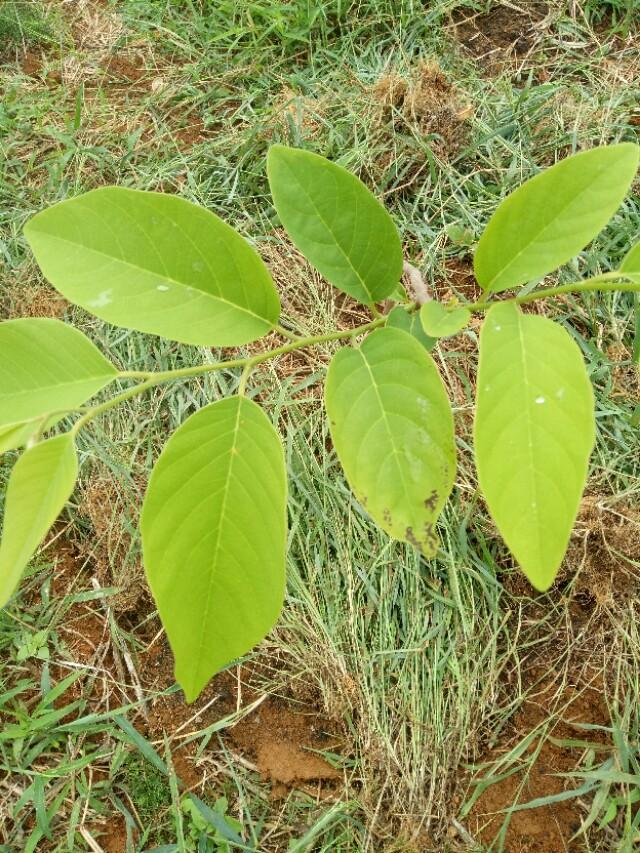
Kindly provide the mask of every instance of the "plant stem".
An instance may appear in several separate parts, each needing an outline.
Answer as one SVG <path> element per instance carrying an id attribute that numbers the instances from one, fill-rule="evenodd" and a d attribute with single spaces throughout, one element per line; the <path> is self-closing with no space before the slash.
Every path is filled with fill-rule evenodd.
<path id="1" fill-rule="evenodd" d="M 157 384 L 156 379 L 150 379 L 140 384 L 133 386 L 120 394 L 103 403 L 88 410 L 74 425 L 72 429 L 72 432 L 76 437 L 80 429 L 98 415 L 113 408 L 123 402 Z"/>
<path id="2" fill-rule="evenodd" d="M 640 292 L 640 283 L 631 281 L 623 282 L 617 281 L 621 278 L 628 278 L 625 274 L 619 271 L 615 271 L 580 282 L 540 289 L 521 296 L 516 296 L 506 301 L 514 302 L 519 305 L 531 303 L 535 301 L 568 293 L 576 293 L 594 291 L 615 291 Z M 484 311 L 493 306 L 497 302 L 489 300 L 483 300 L 463 306 L 474 313 Z"/>
<path id="3" fill-rule="evenodd" d="M 121 371 L 118 375 L 118 379 L 143 379 L 141 383 L 131 387 L 103 403 L 88 410 L 74 425 L 72 430 L 75 435 L 89 422 L 95 417 L 129 399 L 163 382 L 189 378 L 217 371 L 243 367 L 240 393 L 244 393 L 247 377 L 252 368 L 271 359 L 298 349 L 342 339 L 352 338 L 381 326 L 386 322 L 386 315 L 373 321 L 346 331 L 336 331 L 317 336 L 303 337 L 295 337 L 292 342 L 256 355 L 211 364 L 160 372 Z"/>
<path id="4" fill-rule="evenodd" d="M 244 394 L 249 373 L 257 365 L 287 353 L 304 348 L 343 339 L 349 339 L 384 325 L 388 317 L 381 315 L 369 323 L 344 331 L 336 331 L 317 336 L 299 337 L 276 325 L 277 332 L 290 339 L 289 343 L 253 356 L 228 360 L 208 365 L 201 365 L 162 372 L 122 371 L 117 375 L 120 380 L 135 379 L 143 381 L 99 405 L 87 410 L 72 427 L 74 435 L 95 417 L 129 399 L 161 383 L 200 376 L 214 371 L 243 368 L 239 393 Z M 582 282 L 541 289 L 525 295 L 512 297 L 509 301 L 522 304 L 567 293 L 595 291 L 623 291 L 640 292 L 640 282 L 619 282 L 619 278 L 627 278 L 623 272 L 615 271 Z M 471 312 L 482 312 L 497 304 L 491 300 L 484 300 L 465 305 Z"/>

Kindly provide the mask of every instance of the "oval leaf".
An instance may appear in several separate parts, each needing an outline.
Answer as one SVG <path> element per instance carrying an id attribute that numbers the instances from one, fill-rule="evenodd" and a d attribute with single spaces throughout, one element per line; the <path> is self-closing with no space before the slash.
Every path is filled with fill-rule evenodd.
<path id="1" fill-rule="evenodd" d="M 579 348 L 563 328 L 549 319 L 523 314 L 512 302 L 495 305 L 488 313 L 481 331 L 475 434 L 475 453 L 480 485 L 498 529 L 529 580 L 536 589 L 544 591 L 552 584 L 564 556 L 586 481 L 589 456 L 593 447 L 595 428 L 593 392 Z"/>
<path id="2" fill-rule="evenodd" d="M 434 338 L 448 337 L 456 334 L 468 325 L 472 315 L 465 307 L 448 308 L 437 301 L 431 301 L 424 304 L 420 310 L 420 319 L 426 334 Z"/>
<path id="3" fill-rule="evenodd" d="M 497 208 L 479 242 L 474 263 L 477 280 L 484 289 L 495 292 L 502 291 L 542 277 L 577 255 L 605 226 L 621 203 L 636 174 L 640 153 L 640 148 L 631 142 L 594 149 L 571 156 L 532 178 L 504 200 Z"/>
<path id="4" fill-rule="evenodd" d="M 286 520 L 286 479 L 283 450 L 274 427 L 259 406 L 248 399 L 235 397 L 216 402 L 193 414 L 169 439 L 153 470 L 142 511 L 141 526 L 145 571 L 175 657 L 176 677 L 190 703 L 218 670 L 249 650 L 267 634 L 279 615 L 284 597 Z"/>
<path id="5" fill-rule="evenodd" d="M 365 304 L 371 304 L 389 296 L 397 287 L 403 271 L 402 248 L 398 232 L 389 214 L 370 191 L 357 177 L 341 167 L 318 155 L 274 144 L 269 150 L 267 165 L 269 182 L 276 210 L 284 227 L 296 246 L 322 275 L 334 286 Z"/>
<path id="6" fill-rule="evenodd" d="M 57 320 L 36 318 L 6 321 L 0 324 L 0 452 L 22 445 L 40 425 L 34 420 L 52 412 L 77 408 L 112 381 L 117 375 L 116 369 L 81 332 Z M 56 417 L 46 425 L 51 426 Z"/>
<path id="7" fill-rule="evenodd" d="M 410 542 L 427 556 L 434 556 L 439 543 L 435 527 L 437 519 L 453 485 L 456 463 L 453 420 L 448 399 L 433 359 L 418 341 L 400 329 L 384 328 L 371 333 L 358 348 L 343 348 L 336 353 L 328 370 L 325 399 L 333 443 L 353 491 L 374 520 L 393 537 Z"/>
<path id="8" fill-rule="evenodd" d="M 67 433 L 37 444 L 25 451 L 14 466 L 7 487 L 2 540 L 0 544 L 0 607 L 4 607 L 13 593 L 27 564 L 71 495 L 78 474 L 78 463 L 72 435 Z"/>
<path id="9" fill-rule="evenodd" d="M 417 312 L 410 312 L 401 306 L 396 306 L 388 313 L 386 326 L 392 328 L 399 328 L 410 334 L 414 337 L 424 346 L 427 351 L 431 351 L 437 343 L 436 339 L 429 337 L 424 330 Z"/>
<path id="10" fill-rule="evenodd" d="M 110 323 L 191 344 L 215 346 L 233 346 L 250 342 L 266 334 L 279 319 L 280 303 L 271 276 L 259 256 L 240 235 L 213 213 L 175 196 L 108 186 L 59 204 L 36 215 L 25 227 L 25 233 L 44 275 L 69 300 Z"/>

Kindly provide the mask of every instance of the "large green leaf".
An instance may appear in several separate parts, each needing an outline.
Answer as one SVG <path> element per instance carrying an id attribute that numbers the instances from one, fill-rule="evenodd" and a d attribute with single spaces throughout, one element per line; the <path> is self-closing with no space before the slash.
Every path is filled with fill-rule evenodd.
<path id="1" fill-rule="evenodd" d="M 82 333 L 58 320 L 48 319 L 18 319 L 0 323 L 0 452 L 21 445 L 40 425 L 34 420 L 50 413 L 78 407 L 113 380 L 118 375 L 115 368 Z"/>
<path id="2" fill-rule="evenodd" d="M 330 364 L 326 385 L 326 405 L 333 442 L 350 484 L 359 500 L 378 524 L 393 537 L 410 542 L 429 557 L 437 551 L 438 541 L 435 524 L 453 485 L 456 463 L 453 420 L 448 399 L 433 359 L 421 344 L 406 332 L 393 328 L 384 328 L 371 333 L 358 348 L 345 347 L 337 352 Z"/>
<path id="3" fill-rule="evenodd" d="M 475 453 L 480 485 L 498 529 L 533 586 L 542 592 L 552 584 L 565 552 L 586 481 L 589 457 L 594 441 L 594 402 L 592 390 L 579 348 L 563 328 L 549 319 L 523 314 L 512 302 L 495 305 L 488 313 L 481 330 L 475 433 Z"/>
<path id="4" fill-rule="evenodd" d="M 477 280 L 485 290 L 497 292 L 540 278 L 578 254 L 605 226 L 624 198 L 636 174 L 640 153 L 640 148 L 632 143 L 623 143 L 579 153 L 560 162 L 532 178 L 504 200 L 495 212 L 480 240 L 474 262 Z"/>
<path id="5" fill-rule="evenodd" d="M 350 172 L 320 156 L 305 151 L 274 145 L 268 152 L 268 176 L 275 207 L 284 227 L 297 247 L 325 278 L 337 288 L 366 304 L 373 303 L 389 296 L 398 285 L 403 271 L 402 247 L 397 230 L 389 214 L 362 182 Z"/>
<path id="6" fill-rule="evenodd" d="M 27 564 L 71 495 L 77 477 L 78 465 L 73 439 L 69 432 L 37 444 L 25 451 L 14 466 L 7 486 L 2 540 L 0 544 L 0 607 L 5 606 L 14 591 Z"/>
<path id="7" fill-rule="evenodd" d="M 194 700 L 214 673 L 247 651 L 267 634 L 279 615 L 284 596 L 286 517 L 286 479 L 283 451 L 275 429 L 259 406 L 246 398 L 233 397 L 213 403 L 190 417 L 170 438 L 153 470 L 143 508 L 141 523 L 144 559 L 147 576 L 175 657 L 176 676 L 189 702 Z"/>
<path id="8" fill-rule="evenodd" d="M 36 215 L 26 226 L 24 231 L 45 276 L 68 299 L 110 323 L 191 344 L 218 346 L 240 345 L 261 337 L 279 320 L 280 304 L 272 279 L 260 257 L 242 237 L 213 213 L 175 196 L 108 186 L 59 204 Z"/>

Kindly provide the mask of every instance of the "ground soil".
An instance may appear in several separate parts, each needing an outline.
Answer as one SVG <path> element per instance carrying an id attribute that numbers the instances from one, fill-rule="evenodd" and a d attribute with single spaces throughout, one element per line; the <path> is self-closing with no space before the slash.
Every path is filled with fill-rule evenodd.
<path id="1" fill-rule="evenodd" d="M 265 781 L 272 783 L 271 793 L 274 798 L 286 797 L 292 789 L 309 791 L 314 794 L 326 795 L 332 791 L 336 782 L 342 779 L 342 773 L 330 765 L 318 752 L 325 750 L 338 752 L 342 737 L 339 726 L 322 713 L 318 696 L 302 702 L 286 692 L 281 695 L 267 694 L 260 689 L 260 672 L 250 667 L 243 667 L 216 675 L 194 706 L 186 706 L 181 694 L 161 697 L 149 708 L 147 723 L 148 734 L 155 738 L 166 732 L 171 736 L 179 734 L 178 743 L 193 731 L 198 731 L 257 703 L 253 710 L 223 729 L 223 738 L 228 748 Z M 172 658 L 165 641 L 161 640 L 159 645 L 138 661 L 141 682 L 147 688 L 151 678 L 154 690 L 174 684 Z M 201 773 L 194 767 L 187 749 L 176 753 L 174 760 L 180 768 L 183 781 L 190 786 L 201 784 Z M 189 722 L 196 715 L 197 721 Z"/>
<path id="2" fill-rule="evenodd" d="M 518 4 L 518 9 L 513 5 L 493 4 L 489 12 L 483 13 L 474 13 L 465 8 L 454 12 L 453 19 L 456 38 L 464 50 L 479 60 L 503 60 L 511 54 L 521 58 L 530 52 L 535 45 L 538 35 L 536 26 L 544 20 L 548 12 L 548 4 L 535 0 Z"/>
<path id="3" fill-rule="evenodd" d="M 490 741 L 479 762 L 493 764 L 539 727 L 541 733 L 518 760 L 502 770 L 519 767 L 519 771 L 485 789 L 465 823 L 473 838 L 487 845 L 493 843 L 505 818 L 505 810 L 515 804 L 551 796 L 579 786 L 582 780 L 557 777 L 556 773 L 570 773 L 584 765 L 584 748 L 566 745 L 568 739 L 588 741 L 598 750 L 596 760 L 601 763 L 610 753 L 612 736 L 601 728 L 585 730 L 583 724 L 607 728 L 611 722 L 606 698 L 609 693 L 607 653 L 612 617 L 640 600 L 640 572 L 635 565 L 640 548 L 640 513 L 636 508 L 597 495 L 584 496 L 568 552 L 552 593 L 557 600 L 564 596 L 568 601 L 562 624 L 537 631 L 536 625 L 543 625 L 548 605 L 532 596 L 526 580 L 519 572 L 503 576 L 503 582 L 515 600 L 524 599 L 523 622 L 531 626 L 529 640 L 535 640 L 530 654 L 523 656 L 521 671 L 507 673 L 504 688 L 508 692 L 517 677 L 527 698 L 495 743 Z M 504 851 L 532 853 L 577 853 L 585 849 L 583 837 L 573 839 L 587 813 L 584 800 L 573 799 L 513 813 L 504 838 Z M 486 767 L 475 779 L 481 779 L 488 773 Z"/>
<path id="4" fill-rule="evenodd" d="M 550 680 L 533 699 L 526 701 L 505 734 L 505 740 L 513 747 L 546 720 L 552 707 L 564 707 L 562 719 L 541 734 L 526 750 L 518 765 L 524 769 L 488 787 L 476 803 L 467 825 L 474 838 L 488 845 L 493 842 L 505 819 L 505 810 L 517 803 L 524 803 L 558 794 L 570 787 L 578 787 L 579 781 L 572 781 L 568 787 L 567 780 L 554 774 L 574 772 L 582 750 L 561 746 L 558 741 L 569 739 L 585 739 L 585 732 L 578 724 L 607 726 L 610 721 L 601 686 L 584 688 L 568 685 L 558 692 L 558 685 Z M 505 837 L 505 850 L 532 853 L 559 853 L 566 850 L 575 853 L 584 849 L 582 840 L 571 841 L 573 835 L 580 829 L 581 819 L 586 815 L 575 798 L 561 802 L 516 812 L 511 817 Z M 504 744 L 482 757 L 488 761 L 497 761 L 505 751 Z M 606 743 L 602 732 L 588 732 L 589 741 Z M 533 670 L 529 677 L 536 677 Z"/>

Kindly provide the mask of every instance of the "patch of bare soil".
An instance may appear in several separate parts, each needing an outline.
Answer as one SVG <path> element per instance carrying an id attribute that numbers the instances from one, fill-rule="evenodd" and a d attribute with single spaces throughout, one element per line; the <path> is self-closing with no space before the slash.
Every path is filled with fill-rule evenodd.
<path id="1" fill-rule="evenodd" d="M 613 386 L 611 392 L 611 397 L 626 400 L 640 401 L 640 368 L 631 361 L 631 352 L 622 342 L 612 344 L 608 347 L 607 354 L 612 363 L 612 372 Z"/>
<path id="2" fill-rule="evenodd" d="M 535 0 L 521 0 L 521 2 L 505 5 L 494 4 L 487 13 L 474 13 L 466 9 L 457 10 L 453 15 L 454 29 L 457 40 L 467 52 L 479 60 L 501 61 L 513 54 L 520 59 L 530 53 L 535 47 L 539 37 L 540 25 L 546 17 L 549 10 L 546 3 Z"/>
<path id="3" fill-rule="evenodd" d="M 505 811 L 515 803 L 524 803 L 559 794 L 567 789 L 567 780 L 554 774 L 574 771 L 582 750 L 563 746 L 558 741 L 585 738 L 584 724 L 608 726 L 609 717 L 600 686 L 579 688 L 570 684 L 558 693 L 556 684 L 550 682 L 532 699 L 526 701 L 514 719 L 510 733 L 513 745 L 544 723 L 553 707 L 562 708 L 562 718 L 547 731 L 541 730 L 540 735 L 526 750 L 518 763 L 527 767 L 488 787 L 478 800 L 472 812 L 468 826 L 474 838 L 488 845 L 493 842 L 505 819 Z M 505 849 L 530 853 L 577 853 L 584 849 L 582 840 L 569 841 L 580 828 L 583 813 L 575 798 L 531 809 L 526 809 L 512 813 L 505 837 Z M 591 742 L 604 741 L 600 732 L 589 732 Z M 493 761 L 505 752 L 500 748 L 484 758 Z M 578 787 L 574 780 L 570 787 Z"/>
<path id="4" fill-rule="evenodd" d="M 118 815 L 111 818 L 99 829 L 99 842 L 100 848 L 93 849 L 100 849 L 106 853 L 126 853 L 127 849 L 127 832 L 124 818 Z"/>
<path id="5" fill-rule="evenodd" d="M 433 137 L 432 145 L 438 155 L 447 158 L 453 156 L 460 150 L 468 135 L 468 121 L 474 110 L 435 61 L 423 61 L 407 77 L 394 72 L 386 73 L 373 87 L 372 94 L 379 111 L 378 120 L 380 124 L 389 125 L 396 130 L 409 128 L 423 136 Z"/>
<path id="6" fill-rule="evenodd" d="M 472 256 L 468 256 L 451 258 L 446 261 L 443 277 L 434 283 L 434 296 L 440 301 L 447 301 L 456 297 L 472 302 L 480 300 L 483 295 L 483 291 L 477 282 L 474 271 Z"/>
<path id="7" fill-rule="evenodd" d="M 184 736 L 209 726 L 255 703 L 254 708 L 224 729 L 224 738 L 227 746 L 241 763 L 260 774 L 263 780 L 272 783 L 271 794 L 274 798 L 285 797 L 293 789 L 303 790 L 317 795 L 329 796 L 343 775 L 318 754 L 322 750 L 338 751 L 342 740 L 337 724 L 322 712 L 319 697 L 309 697 L 303 701 L 289 696 L 275 696 L 261 691 L 257 671 L 245 666 L 240 670 L 227 671 L 216 676 L 195 704 L 187 707 L 179 693 L 159 698 L 149 710 L 148 722 L 149 732 L 155 738 L 165 732 L 176 739 L 177 747 Z M 174 684 L 172 658 L 166 643 L 160 642 L 139 661 L 143 684 L 155 690 Z M 202 784 L 202 772 L 194 766 L 191 747 L 187 747 L 174 753 L 177 774 L 190 787 Z"/>
<path id="8" fill-rule="evenodd" d="M 523 654 L 519 671 L 508 674 L 505 690 L 512 692 L 517 677 L 520 689 L 528 696 L 496 744 L 491 743 L 480 761 L 493 764 L 531 733 L 540 732 L 517 761 L 500 769 L 504 771 L 517 766 L 517 772 L 488 787 L 478 799 L 465 825 L 474 837 L 486 845 L 492 844 L 505 819 L 505 811 L 514 804 L 556 795 L 580 785 L 580 778 L 563 778 L 553 774 L 575 772 L 584 760 L 584 749 L 566 744 L 568 740 L 586 740 L 601 746 L 600 758 L 606 758 L 611 739 L 607 733 L 597 729 L 586 731 L 581 725 L 610 726 L 606 697 L 612 689 L 607 656 L 614 640 L 613 624 L 624 612 L 640 603 L 640 572 L 636 565 L 640 548 L 640 510 L 620 502 L 589 494 L 583 499 L 567 556 L 553 592 L 557 600 L 565 598 L 567 607 L 561 624 L 544 624 L 549 610 L 539 598 L 531 598 L 532 591 L 521 573 L 507 574 L 503 579 L 506 588 L 522 606 L 521 624 L 527 626 L 527 643 L 521 636 L 519 646 L 530 650 Z M 504 839 L 505 849 L 530 853 L 576 853 L 585 849 L 583 837 L 572 840 L 587 812 L 577 798 L 512 813 Z M 487 774 L 486 767 L 477 778 Z"/>
<path id="9" fill-rule="evenodd" d="M 324 783 L 341 780 L 343 775 L 313 750 L 325 750 L 337 747 L 337 738 L 330 733 L 335 724 L 319 715 L 317 711 L 304 706 L 299 710 L 285 701 L 269 697 L 253 714 L 247 717 L 230 731 L 230 737 L 236 747 L 254 759 L 261 775 L 275 784 L 272 792 L 274 796 L 286 794 L 293 786 L 306 788 L 312 783 Z"/>

